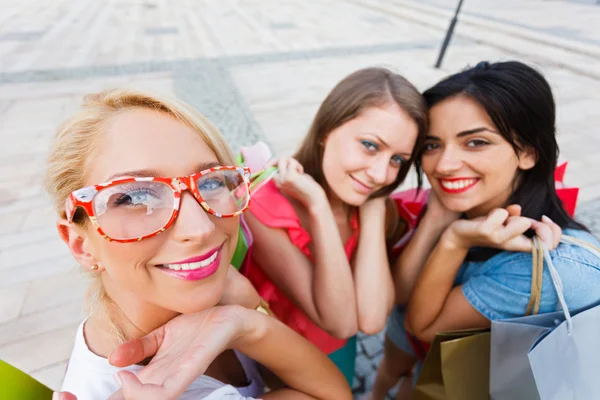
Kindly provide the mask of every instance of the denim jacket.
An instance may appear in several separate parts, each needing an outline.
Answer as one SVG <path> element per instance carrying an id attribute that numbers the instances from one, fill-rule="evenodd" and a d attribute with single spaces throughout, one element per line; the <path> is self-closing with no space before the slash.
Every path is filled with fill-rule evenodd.
<path id="1" fill-rule="evenodd" d="M 532 253 L 503 251 L 482 262 L 466 261 L 461 267 L 455 281 L 455 285 L 462 285 L 462 291 L 471 305 L 487 318 L 492 320 L 523 316 L 530 298 L 532 274 Z M 562 281 L 567 305 L 571 309 L 584 307 L 600 300 L 600 260 L 586 249 L 573 245 L 561 243 L 556 249 L 549 253 Z M 550 277 L 547 265 L 544 265 L 542 292 L 539 314 L 557 311 L 558 299 Z M 589 233 L 579 230 L 566 229 L 563 233 L 600 247 L 600 242 Z"/>

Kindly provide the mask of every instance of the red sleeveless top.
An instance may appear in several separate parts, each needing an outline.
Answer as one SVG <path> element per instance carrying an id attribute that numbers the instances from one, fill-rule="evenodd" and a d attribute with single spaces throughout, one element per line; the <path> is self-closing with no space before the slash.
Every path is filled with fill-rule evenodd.
<path id="1" fill-rule="evenodd" d="M 244 273 L 249 279 L 262 297 L 268 302 L 273 313 L 284 323 L 314 344 L 325 353 L 329 354 L 341 348 L 346 344 L 347 340 L 335 338 L 319 327 L 278 288 L 262 270 L 260 265 L 251 257 Z M 302 226 L 299 218 L 290 202 L 280 192 L 272 180 L 252 194 L 252 199 L 249 210 L 261 223 L 269 227 L 285 229 L 291 242 L 314 263 L 314 258 L 310 251 L 308 246 L 312 239 L 309 234 Z M 357 247 L 359 229 L 357 212 L 351 220 L 352 235 L 345 245 L 346 257 L 350 260 Z"/>

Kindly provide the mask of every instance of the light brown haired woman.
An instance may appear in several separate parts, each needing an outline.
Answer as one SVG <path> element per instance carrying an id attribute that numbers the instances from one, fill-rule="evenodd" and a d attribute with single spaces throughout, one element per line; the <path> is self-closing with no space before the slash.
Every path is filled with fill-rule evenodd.
<path id="1" fill-rule="evenodd" d="M 382 330 L 394 302 L 394 292 L 386 243 L 391 244 L 401 228 L 392 215 L 395 210 L 385 199 L 404 180 L 411 165 L 415 147 L 423 139 L 427 124 L 427 111 L 419 91 L 403 77 L 383 68 L 367 68 L 352 73 L 335 86 L 320 106 L 306 138 L 294 157 L 279 159 L 277 175 L 253 194 L 253 200 L 246 218 L 254 237 L 252 257 L 247 276 L 281 320 L 315 344 L 335 362 L 351 383 L 354 375 L 357 330 L 371 335 Z"/>

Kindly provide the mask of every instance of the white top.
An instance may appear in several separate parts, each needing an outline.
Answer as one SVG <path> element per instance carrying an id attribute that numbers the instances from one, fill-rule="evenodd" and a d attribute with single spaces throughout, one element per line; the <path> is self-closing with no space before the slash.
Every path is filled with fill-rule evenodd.
<path id="1" fill-rule="evenodd" d="M 61 390 L 70 392 L 77 396 L 78 400 L 105 400 L 120 388 L 114 378 L 115 373 L 125 370 L 136 373 L 144 367 L 137 365 L 121 368 L 110 365 L 107 359 L 99 356 L 90 351 L 86 343 L 83 330 L 85 322 L 84 320 L 79 327 L 76 336 L 74 346 Z M 236 388 L 225 384 L 209 376 L 203 375 L 196 379 L 180 398 L 180 400 L 204 399 L 213 400 L 251 400 L 264 394 L 264 383 L 257 366 L 256 362 L 239 352 L 235 351 L 249 382 L 248 386 Z"/>

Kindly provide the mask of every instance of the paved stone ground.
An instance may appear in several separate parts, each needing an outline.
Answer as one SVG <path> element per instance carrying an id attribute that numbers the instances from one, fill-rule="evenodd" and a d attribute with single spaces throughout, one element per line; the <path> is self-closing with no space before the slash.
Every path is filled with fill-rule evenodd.
<path id="1" fill-rule="evenodd" d="M 76 109 L 83 94 L 117 86 L 137 87 L 179 96 L 198 108 L 220 127 L 234 148 L 265 139 L 277 154 L 291 153 L 302 138 L 321 100 L 335 83 L 358 67 L 384 65 L 403 73 L 422 90 L 447 74 L 484 59 L 495 60 L 519 58 L 537 65 L 551 81 L 557 98 L 559 138 L 563 159 L 571 160 L 566 182 L 581 187 L 578 217 L 600 235 L 600 158 L 599 112 L 600 96 L 600 6 L 575 2 L 532 0 L 466 0 L 459 28 L 440 71 L 433 67 L 455 0 L 406 1 L 331 0 L 326 6 L 293 0 L 280 1 L 252 0 L 203 1 L 129 0 L 97 2 L 90 0 L 0 0 L 0 125 L 0 300 L 0 356 L 56 389 L 60 386 L 76 327 L 83 317 L 81 302 L 86 284 L 54 230 L 54 214 L 41 186 L 48 145 L 57 124 Z M 381 354 L 382 334 L 370 337 L 360 336 L 357 378 L 353 386 L 357 394 L 370 389 Z"/>

